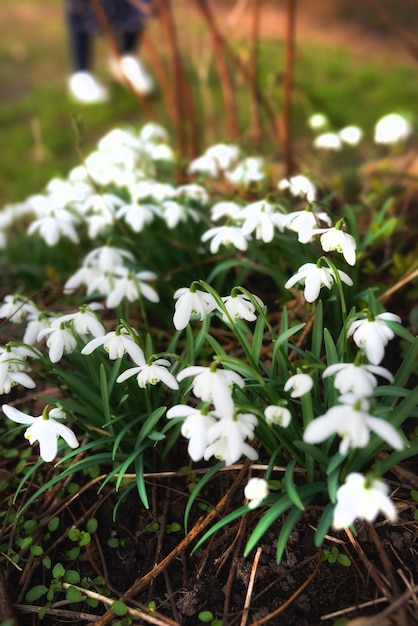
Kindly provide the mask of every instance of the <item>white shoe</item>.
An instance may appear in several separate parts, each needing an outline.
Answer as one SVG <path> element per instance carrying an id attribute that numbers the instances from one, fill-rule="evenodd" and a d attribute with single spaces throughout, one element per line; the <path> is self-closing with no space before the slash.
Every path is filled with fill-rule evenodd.
<path id="1" fill-rule="evenodd" d="M 107 89 L 88 71 L 80 71 L 71 75 L 68 81 L 68 85 L 69 91 L 72 97 L 79 102 L 85 104 L 93 104 L 105 102 L 108 100 L 109 96 Z"/>
<path id="2" fill-rule="evenodd" d="M 153 92 L 155 88 L 155 84 L 153 79 L 145 69 L 140 59 L 130 55 L 126 55 L 117 59 L 112 56 L 110 63 L 110 69 L 115 79 L 121 82 L 128 82 L 135 92 L 145 96 Z"/>

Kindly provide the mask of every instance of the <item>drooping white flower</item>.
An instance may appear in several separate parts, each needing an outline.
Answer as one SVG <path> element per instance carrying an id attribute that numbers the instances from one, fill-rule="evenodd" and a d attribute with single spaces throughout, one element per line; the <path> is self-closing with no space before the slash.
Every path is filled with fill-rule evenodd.
<path id="1" fill-rule="evenodd" d="M 313 231 L 313 234 L 320 234 L 320 242 L 323 250 L 327 252 L 334 250 L 342 254 L 345 260 L 349 265 L 354 266 L 356 262 L 356 242 L 353 236 L 338 228 L 332 227 L 328 229 L 317 229 Z"/>
<path id="2" fill-rule="evenodd" d="M 248 187 L 253 183 L 265 180 L 264 161 L 261 157 L 247 157 L 240 161 L 233 170 L 229 170 L 225 172 L 225 178 L 233 184 Z"/>
<path id="3" fill-rule="evenodd" d="M 167 130 L 162 126 L 154 122 L 147 122 L 141 129 L 139 133 L 139 139 L 143 142 L 161 142 L 159 141 L 168 142 L 169 140 L 169 135 Z"/>
<path id="4" fill-rule="evenodd" d="M 223 226 L 210 228 L 202 235 L 201 240 L 205 242 L 211 239 L 210 250 L 213 255 L 217 253 L 221 245 L 228 246 L 232 246 L 242 251 L 246 250 L 248 246 L 248 236 L 245 236 L 241 229 L 236 226 L 229 226 L 225 225 Z"/>
<path id="5" fill-rule="evenodd" d="M 298 241 L 305 244 L 311 241 L 314 235 L 314 230 L 318 228 L 321 222 L 323 222 L 329 226 L 331 226 L 331 219 L 324 211 L 316 212 L 309 210 L 300 210 L 287 214 L 284 218 L 284 227 L 298 234 Z"/>
<path id="6" fill-rule="evenodd" d="M 272 424 L 280 426 L 284 428 L 288 427 L 291 421 L 292 416 L 289 410 L 283 406 L 277 405 L 270 405 L 265 408 L 264 413 L 266 421 L 268 425 L 272 425 Z"/>
<path id="7" fill-rule="evenodd" d="M 383 419 L 372 416 L 367 411 L 368 403 L 364 400 L 353 399 L 355 404 L 345 404 L 332 407 L 323 415 L 318 417 L 308 424 L 303 437 L 306 442 L 315 444 L 323 441 L 333 434 L 338 434 L 342 439 L 338 450 L 343 456 L 349 449 L 358 448 L 364 448 L 369 443 L 370 431 L 373 431 L 393 448 L 400 451 L 404 446 L 403 441 L 396 429 L 388 422 Z"/>
<path id="8" fill-rule="evenodd" d="M 0 394 L 8 394 L 13 386 L 19 384 L 27 388 L 33 388 L 37 385 L 35 383 L 26 372 L 27 368 L 26 357 L 31 356 L 36 357 L 38 353 L 19 346 L 8 345 L 0 348 Z"/>
<path id="9" fill-rule="evenodd" d="M 211 217 L 212 221 L 217 221 L 222 218 L 225 217 L 235 221 L 236 222 L 241 222 L 243 218 L 242 213 L 242 206 L 232 201 L 220 201 L 211 207 Z"/>
<path id="10" fill-rule="evenodd" d="M 199 315 L 202 321 L 209 313 L 215 309 L 216 303 L 212 295 L 192 287 L 193 288 L 180 288 L 176 290 L 173 297 L 176 301 L 175 306 L 175 312 L 173 318 L 174 325 L 177 330 L 181 330 L 185 328 L 189 322 L 191 316 Z"/>
<path id="11" fill-rule="evenodd" d="M 66 414 L 58 408 L 52 409 L 48 412 L 47 407 L 41 416 L 35 417 L 28 415 L 9 405 L 6 404 L 2 406 L 3 412 L 8 418 L 17 423 L 30 425 L 25 432 L 25 438 L 32 444 L 39 442 L 41 458 L 47 462 L 51 461 L 57 456 L 58 448 L 57 438 L 62 437 L 67 444 L 74 449 L 79 446 L 76 436 L 70 428 L 55 420 L 66 419 Z"/>
<path id="12" fill-rule="evenodd" d="M 232 415 L 234 407 L 232 396 L 232 388 L 234 384 L 242 388 L 244 387 L 244 380 L 240 375 L 233 371 L 220 369 L 211 369 L 210 367 L 198 366 L 188 366 L 177 375 L 177 380 L 180 381 L 188 377 L 193 376 L 193 391 L 194 395 L 204 401 L 213 403 L 218 414 L 228 416 Z"/>
<path id="13" fill-rule="evenodd" d="M 205 411 L 185 405 L 175 405 L 168 410 L 166 415 L 168 419 L 181 417 L 185 418 L 181 428 L 181 433 L 185 438 L 189 440 L 188 447 L 188 453 L 191 459 L 196 462 L 203 459 L 205 451 L 210 443 L 208 435 L 209 428 L 217 421 L 214 415 L 209 411 Z"/>
<path id="14" fill-rule="evenodd" d="M 314 113 L 308 120 L 308 124 L 311 128 L 315 130 L 320 129 L 328 125 L 328 119 L 325 114 L 319 113 Z"/>
<path id="15" fill-rule="evenodd" d="M 204 154 L 214 159 L 216 162 L 220 170 L 223 171 L 230 169 L 239 158 L 240 154 L 240 149 L 237 145 L 227 144 L 222 143 L 211 146 L 206 150 Z"/>
<path id="16" fill-rule="evenodd" d="M 248 505 L 250 509 L 254 509 L 262 503 L 262 502 L 269 494 L 268 482 L 262 478 L 252 477 L 248 482 L 244 489 L 244 494 L 248 501 Z"/>
<path id="17" fill-rule="evenodd" d="M 405 141 L 410 137 L 413 131 L 412 126 L 406 118 L 399 114 L 395 113 L 391 113 L 379 119 L 375 126 L 374 139 L 375 143 L 387 145 L 390 144 L 394 144 Z"/>
<path id="18" fill-rule="evenodd" d="M 136 376 L 137 381 L 139 388 L 145 388 L 148 384 L 155 385 L 161 381 L 168 387 L 175 390 L 179 387 L 176 378 L 166 369 L 172 364 L 166 359 L 156 359 L 150 364 L 146 363 L 144 358 L 143 362 L 139 362 L 138 366 L 128 369 L 117 377 L 116 382 L 121 383 L 133 376 Z"/>
<path id="19" fill-rule="evenodd" d="M 254 435 L 254 429 L 257 424 L 257 417 L 251 414 L 243 414 L 239 413 L 231 417 L 224 417 L 216 412 L 213 414 L 221 418 L 209 428 L 208 435 L 210 444 L 206 449 L 204 455 L 206 461 L 212 456 L 220 460 L 224 460 L 226 465 L 231 465 L 237 461 L 243 455 L 253 460 L 258 459 L 258 454 L 250 445 L 246 443 L 245 439 L 252 439 Z"/>
<path id="20" fill-rule="evenodd" d="M 197 174 L 202 174 L 214 179 L 218 178 L 219 174 L 219 169 L 218 164 L 215 158 L 211 155 L 207 154 L 204 154 L 196 158 L 191 161 L 187 169 L 187 173 L 190 175 Z"/>
<path id="21" fill-rule="evenodd" d="M 15 323 L 20 323 L 30 315 L 37 311 L 37 310 L 33 303 L 18 295 L 10 294 L 4 297 L 3 303 L 0 307 L 0 318 L 5 318 L 9 321 Z"/>
<path id="22" fill-rule="evenodd" d="M 38 231 L 39 234 L 48 246 L 55 246 L 59 241 L 61 237 L 65 237 L 69 239 L 75 244 L 79 243 L 79 238 L 74 225 L 74 217 L 67 211 L 63 209 L 56 209 L 49 214 L 34 220 L 29 226 L 26 234 L 31 235 Z"/>
<path id="23" fill-rule="evenodd" d="M 109 359 L 114 360 L 122 357 L 126 353 L 131 357 L 134 362 L 139 363 L 146 363 L 144 353 L 140 347 L 131 337 L 125 328 L 121 328 L 114 331 L 110 331 L 104 336 L 96 337 L 87 343 L 81 351 L 81 354 L 85 355 L 89 355 L 97 348 L 101 346 L 108 352 Z"/>
<path id="24" fill-rule="evenodd" d="M 23 336 L 23 343 L 31 345 L 37 343 L 39 334 L 41 331 L 50 327 L 52 319 L 39 310 L 37 313 L 32 313 L 27 317 L 28 322 Z"/>
<path id="25" fill-rule="evenodd" d="M 377 365 L 382 361 L 387 343 L 395 336 L 391 328 L 387 325 L 386 321 L 393 321 L 401 324 L 401 319 L 398 315 L 386 312 L 375 316 L 374 320 L 371 321 L 367 319 L 357 320 L 351 323 L 347 332 L 347 337 L 352 337 L 356 345 L 365 351 L 367 357 L 372 364 Z"/>
<path id="26" fill-rule="evenodd" d="M 278 187 L 280 190 L 284 190 L 288 189 L 291 194 L 296 197 L 301 197 L 306 199 L 306 201 L 310 203 L 316 201 L 317 191 L 316 186 L 306 177 L 302 175 L 291 176 L 289 179 L 283 179 L 278 183 Z"/>
<path id="27" fill-rule="evenodd" d="M 387 369 L 377 365 L 348 363 L 337 363 L 327 367 L 323 373 L 323 378 L 335 375 L 334 386 L 342 394 L 352 393 L 358 398 L 364 398 L 372 395 L 374 389 L 378 383 L 376 376 L 380 376 L 385 378 L 392 383 L 394 379 L 392 375 Z"/>
<path id="28" fill-rule="evenodd" d="M 95 337 L 99 337 L 105 335 L 105 328 L 102 322 L 94 311 L 103 308 L 101 304 L 92 302 L 88 305 L 82 305 L 78 312 L 63 315 L 57 318 L 52 322 L 51 326 L 55 327 L 59 325 L 63 322 L 70 322 L 74 330 L 79 336 L 84 337 L 88 336 L 90 334 Z"/>
<path id="29" fill-rule="evenodd" d="M 146 281 L 153 281 L 158 277 L 152 272 L 146 271 L 136 272 L 131 272 L 126 268 L 120 267 L 110 279 L 110 289 L 106 288 L 102 291 L 99 287 L 98 291 L 107 292 L 106 304 L 107 308 L 116 308 L 125 297 L 130 302 L 134 302 L 139 300 L 141 296 L 152 302 L 159 302 L 159 297 L 155 289 L 148 285 Z"/>
<path id="30" fill-rule="evenodd" d="M 284 391 L 288 392 L 288 391 L 292 390 L 290 394 L 290 398 L 297 398 L 307 393 L 311 390 L 313 386 L 313 382 L 312 377 L 307 374 L 300 373 L 292 376 L 287 380 L 284 386 Z"/>
<path id="31" fill-rule="evenodd" d="M 222 299 L 229 316 L 224 312 L 222 310 L 222 318 L 224 322 L 229 323 L 237 319 L 243 319 L 247 321 L 252 322 L 257 319 L 255 305 L 247 294 L 232 294 L 229 296 L 223 297 Z M 254 295 L 251 296 L 257 302 L 260 307 L 263 307 L 264 305 L 261 299 Z"/>
<path id="32" fill-rule="evenodd" d="M 318 265 L 314 263 L 306 263 L 298 269 L 297 273 L 290 278 L 284 286 L 287 290 L 299 282 L 304 282 L 305 286 L 304 293 L 305 300 L 308 302 L 314 302 L 319 296 L 320 291 L 322 287 L 326 287 L 330 290 L 335 280 L 334 272 L 329 267 L 318 267 Z M 340 280 L 350 286 L 354 285 L 352 279 L 344 272 L 340 270 L 337 270 Z"/>
<path id="33" fill-rule="evenodd" d="M 389 489 L 385 483 L 381 480 L 368 478 L 358 473 L 354 472 L 349 474 L 346 478 L 345 483 L 337 490 L 337 504 L 334 511 L 333 527 L 338 530 L 349 527 L 356 519 L 364 519 L 370 522 L 374 521 L 379 513 L 383 513 L 390 521 L 395 521 L 397 516 L 395 506 L 388 496 Z"/>
<path id="34" fill-rule="evenodd" d="M 256 240 L 261 240 L 267 243 L 271 242 L 274 236 L 275 228 L 282 230 L 285 219 L 285 215 L 279 212 L 275 205 L 264 200 L 260 200 L 252 203 L 243 208 L 241 212 L 241 216 L 245 221 L 240 228 L 244 236 L 249 236 L 254 232 Z"/>
<path id="35" fill-rule="evenodd" d="M 355 146 L 359 144 L 363 136 L 363 132 L 360 128 L 356 126 L 350 125 L 340 130 L 338 134 L 342 141 L 346 144 L 351 146 Z"/>
<path id="36" fill-rule="evenodd" d="M 340 137 L 338 134 L 331 132 L 326 132 L 316 137 L 313 143 L 315 148 L 324 150 L 337 151 L 341 150 L 342 146 L 342 142 Z"/>
<path id="37" fill-rule="evenodd" d="M 39 331 L 38 340 L 39 341 L 47 336 L 46 344 L 49 349 L 49 357 L 51 362 L 55 363 L 59 362 L 65 353 L 68 354 L 74 352 L 77 347 L 77 340 L 70 328 L 66 327 L 64 323 L 62 323 L 58 326 L 53 325 L 48 328 L 44 328 Z"/>

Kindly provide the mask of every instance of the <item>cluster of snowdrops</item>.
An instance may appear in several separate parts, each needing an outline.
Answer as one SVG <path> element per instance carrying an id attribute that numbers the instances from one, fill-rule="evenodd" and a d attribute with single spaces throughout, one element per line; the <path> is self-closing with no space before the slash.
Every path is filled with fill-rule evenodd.
<path id="1" fill-rule="evenodd" d="M 69 300 L 64 312 L 44 310 L 27 294 L 10 293 L 0 306 L 0 316 L 15 339 L 0 348 L 0 392 L 6 396 L 15 385 L 34 391 L 39 380 L 55 381 L 63 396 L 36 418 L 10 402 L 2 405 L 3 415 L 20 425 L 29 444 L 39 443 L 41 472 L 43 461 L 67 463 L 82 451 L 86 458 L 106 449 L 119 489 L 123 473 L 133 467 L 142 501 L 147 503 L 140 477 L 150 462 L 146 451 L 163 448 L 162 459 L 185 438 L 192 462 L 217 460 L 216 469 L 236 464 L 243 457 L 265 461 L 264 471 L 259 463 L 243 493 L 243 506 L 232 514 L 236 517 L 257 506 L 265 506 L 269 521 L 255 528 L 248 550 L 283 512 L 289 512 L 278 546 L 281 550 L 295 524 L 314 498 L 329 499 L 316 533 L 319 544 L 332 524 L 337 529 L 350 526 L 358 517 L 373 521 L 380 512 L 393 521 L 397 510 L 382 475 L 401 459 L 417 453 L 400 428 L 405 420 L 416 414 L 416 393 L 405 388 L 416 356 L 416 339 L 403 327 L 399 316 L 384 310 L 372 290 L 362 289 L 361 255 L 376 239 L 359 237 L 352 212 L 332 218 L 314 181 L 303 175 L 272 182 L 268 166 L 262 158 L 244 156 L 238 146 L 227 144 L 214 145 L 197 159 L 186 165 L 171 147 L 165 130 L 152 122 L 138 131 L 117 129 L 109 133 L 66 179 L 52 179 L 45 191 L 1 212 L 2 252 L 5 259 L 15 223 L 27 223 L 27 245 L 36 240 L 59 254 L 63 241 L 85 253 L 80 265 L 64 280 L 61 303 Z M 247 286 L 247 277 L 267 277 L 282 299 L 281 312 Z M 395 373 L 382 366 L 387 346 L 397 333 L 403 339 L 405 355 Z M 99 402 L 96 418 L 89 396 L 97 385 Z M 188 172 L 189 182 L 175 183 L 180 166 Z M 284 466 L 284 481 L 277 488 L 277 465 Z M 159 314 L 167 331 L 156 339 Z M 385 461 L 376 461 L 377 453 L 386 448 Z M 223 182 L 222 192 L 211 186 L 214 180 Z M 113 321 L 109 327 L 109 310 L 114 310 Z M 77 462 L 68 471 L 77 472 Z"/>

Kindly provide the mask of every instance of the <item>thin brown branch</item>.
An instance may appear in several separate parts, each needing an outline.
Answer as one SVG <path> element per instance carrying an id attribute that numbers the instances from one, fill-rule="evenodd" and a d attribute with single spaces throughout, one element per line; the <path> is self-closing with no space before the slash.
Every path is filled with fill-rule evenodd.
<path id="1" fill-rule="evenodd" d="M 252 0 L 253 9 L 252 13 L 251 32 L 251 72 L 252 76 L 251 85 L 251 134 L 254 147 L 257 152 L 260 148 L 261 136 L 261 128 L 257 95 L 258 79 L 259 49 L 259 40 L 260 16 L 261 0 Z"/>
<path id="2" fill-rule="evenodd" d="M 296 32 L 296 4 L 297 0 L 286 0 L 286 48 L 285 65 L 283 87 L 283 113 L 282 124 L 283 146 L 285 169 L 285 177 L 289 178 L 293 172 L 292 130 L 292 94 L 294 67 L 295 36 Z"/>

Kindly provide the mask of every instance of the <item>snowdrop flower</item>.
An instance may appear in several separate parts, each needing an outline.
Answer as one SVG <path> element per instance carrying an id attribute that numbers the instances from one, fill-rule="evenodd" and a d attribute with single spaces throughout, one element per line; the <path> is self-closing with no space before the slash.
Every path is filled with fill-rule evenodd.
<path id="1" fill-rule="evenodd" d="M 201 322 L 216 307 L 216 303 L 212 295 L 197 289 L 193 285 L 189 288 L 180 288 L 176 290 L 173 297 L 176 301 L 175 306 L 175 312 L 173 318 L 174 327 L 178 330 L 183 330 L 187 325 L 191 317 L 199 315 Z"/>
<path id="2" fill-rule="evenodd" d="M 123 357 L 126 352 L 129 355 L 135 363 L 145 363 L 144 353 L 137 343 L 133 340 L 125 328 L 119 328 L 115 331 L 110 331 L 104 336 L 95 338 L 88 342 L 81 351 L 81 354 L 85 355 L 89 355 L 97 348 L 101 346 L 108 352 L 109 359 L 114 360 Z"/>
<path id="3" fill-rule="evenodd" d="M 222 218 L 225 217 L 238 222 L 242 220 L 242 207 L 236 203 L 232 201 L 221 201 L 212 206 L 211 211 L 211 217 L 212 221 L 217 221 Z"/>
<path id="4" fill-rule="evenodd" d="M 102 270 L 93 265 L 86 264 L 86 265 L 83 264 L 65 283 L 63 289 L 63 294 L 68 294 L 72 293 L 82 285 L 89 286 L 96 283 L 97 281 L 103 274 Z"/>
<path id="5" fill-rule="evenodd" d="M 388 487 L 383 481 L 376 479 L 366 477 L 358 473 L 352 473 L 347 475 L 345 482 L 337 491 L 337 504 L 334 511 L 333 527 L 338 530 L 348 527 L 358 518 L 373 522 L 379 513 L 383 513 L 390 521 L 395 521 L 397 516 L 395 507 L 393 503 L 388 497 Z"/>
<path id="6" fill-rule="evenodd" d="M 4 297 L 3 303 L 0 307 L 0 318 L 5 318 L 9 321 L 15 323 L 20 323 L 35 311 L 36 311 L 36 307 L 29 301 L 17 295 L 9 294 Z"/>
<path id="7" fill-rule="evenodd" d="M 9 405 L 6 404 L 2 406 L 3 412 L 8 418 L 17 423 L 29 425 L 25 432 L 25 438 L 32 444 L 39 442 L 41 458 L 46 462 L 50 462 L 57 456 L 58 448 L 57 440 L 60 436 L 73 449 L 77 448 L 79 445 L 75 435 L 71 429 L 56 420 L 66 419 L 66 414 L 58 408 L 51 409 L 48 413 L 48 407 L 45 408 L 41 416 L 35 417 L 28 415 Z"/>
<path id="8" fill-rule="evenodd" d="M 214 179 L 216 179 L 219 175 L 218 163 L 214 157 L 207 154 L 205 154 L 198 157 L 191 161 L 187 169 L 188 175 L 198 174 L 202 174 Z"/>
<path id="9" fill-rule="evenodd" d="M 271 426 L 272 424 L 280 426 L 284 428 L 288 427 L 291 421 L 292 416 L 289 410 L 283 406 L 277 405 L 270 405 L 265 408 L 264 413 L 265 418 L 267 424 Z"/>
<path id="10" fill-rule="evenodd" d="M 191 459 L 196 462 L 202 460 L 206 449 L 210 443 L 208 436 L 208 432 L 211 426 L 217 421 L 210 411 L 206 412 L 202 410 L 184 405 L 175 405 L 168 410 L 166 415 L 168 419 L 181 417 L 185 418 L 181 428 L 181 433 L 185 438 L 189 440 L 188 447 L 188 453 Z"/>
<path id="11" fill-rule="evenodd" d="M 268 483 L 265 479 L 253 477 L 248 482 L 244 490 L 244 495 L 248 501 L 248 505 L 250 509 L 254 509 L 261 504 L 264 499 L 269 495 Z"/>
<path id="12" fill-rule="evenodd" d="M 244 220 L 241 231 L 244 236 L 248 236 L 255 232 L 255 238 L 269 244 L 273 239 L 276 225 L 281 231 L 285 216 L 276 211 L 276 206 L 263 200 L 249 204 L 242 209 L 241 216 Z"/>
<path id="13" fill-rule="evenodd" d="M 311 128 L 315 130 L 320 129 L 328 125 L 328 119 L 325 115 L 320 113 L 316 113 L 311 116 L 308 120 L 308 124 Z"/>
<path id="14" fill-rule="evenodd" d="M 306 199 L 306 201 L 310 203 L 316 200 L 317 193 L 316 186 L 306 177 L 302 175 L 296 175 L 287 179 L 283 179 L 279 182 L 278 187 L 280 190 L 284 190 L 288 189 L 291 194 L 296 197 L 302 197 Z"/>
<path id="15" fill-rule="evenodd" d="M 145 203 L 138 204 L 134 203 L 135 204 L 127 204 L 118 209 L 116 216 L 117 219 L 123 219 L 130 227 L 134 232 L 139 233 L 149 224 L 154 220 L 155 214 L 152 205 Z"/>
<path id="16" fill-rule="evenodd" d="M 310 303 L 315 301 L 319 296 L 320 290 L 323 286 L 331 289 L 335 279 L 334 273 L 330 268 L 318 266 L 318 264 L 312 263 L 305 263 L 298 269 L 297 273 L 290 278 L 284 286 L 287 290 L 300 281 L 304 282 L 305 286 L 304 293 L 305 300 Z M 350 286 L 354 285 L 352 279 L 344 272 L 340 270 L 337 270 L 340 280 Z"/>
<path id="17" fill-rule="evenodd" d="M 145 388 L 148 384 L 155 385 L 161 381 L 168 387 L 175 390 L 179 387 L 176 378 L 166 369 L 172 364 L 166 359 L 157 359 L 150 364 L 146 363 L 144 358 L 137 362 L 138 366 L 136 367 L 130 368 L 118 376 L 116 380 L 117 383 L 121 383 L 133 376 L 136 376 L 138 385 L 141 388 Z"/>
<path id="18" fill-rule="evenodd" d="M 306 442 L 314 444 L 324 441 L 333 434 L 337 434 L 342 438 L 339 448 L 340 454 L 345 455 L 349 449 L 358 448 L 364 448 L 369 443 L 370 430 L 374 431 L 379 437 L 385 441 L 393 448 L 397 450 L 403 449 L 404 445 L 402 439 L 395 428 L 388 422 L 380 418 L 367 414 L 368 406 L 367 401 L 356 399 L 355 404 L 345 404 L 332 407 L 323 415 L 310 422 L 305 431 L 303 438 Z"/>
<path id="19" fill-rule="evenodd" d="M 123 249 L 110 246 L 101 246 L 90 251 L 86 256 L 83 262 L 83 266 L 95 266 L 103 272 L 115 271 L 114 269 L 123 265 L 125 260 L 133 263 L 135 259 L 131 253 Z"/>
<path id="20" fill-rule="evenodd" d="M 51 327 L 51 317 L 47 317 L 43 312 L 38 311 L 33 313 L 28 316 L 28 321 L 23 338 L 23 343 L 33 345 L 37 342 L 40 331 Z"/>
<path id="21" fill-rule="evenodd" d="M 143 143 L 150 142 L 169 142 L 169 135 L 164 127 L 154 122 L 147 122 L 142 128 L 139 133 L 139 138 Z"/>
<path id="22" fill-rule="evenodd" d="M 316 137 L 313 143 L 314 147 L 318 149 L 337 151 L 341 150 L 342 146 L 342 142 L 340 137 L 337 133 L 328 132 L 320 135 Z"/>
<path id="23" fill-rule="evenodd" d="M 217 144 L 210 147 L 205 151 L 205 155 L 213 158 L 216 162 L 220 170 L 224 171 L 230 169 L 233 165 L 239 158 L 240 154 L 240 149 L 238 146 L 230 144 L 222 144 Z"/>
<path id="24" fill-rule="evenodd" d="M 175 200 L 166 199 L 161 204 L 161 216 L 165 221 L 169 229 L 175 228 L 179 223 L 186 223 L 191 215 L 195 213 L 190 208 Z"/>
<path id="25" fill-rule="evenodd" d="M 323 373 L 323 378 L 335 375 L 334 386 L 342 394 L 352 393 L 357 398 L 364 398 L 372 395 L 374 389 L 378 383 L 376 376 L 380 376 L 386 378 L 391 384 L 394 379 L 392 375 L 387 369 L 377 365 L 349 363 L 337 363 L 327 367 Z"/>
<path id="26" fill-rule="evenodd" d="M 245 442 L 246 438 L 252 439 L 254 429 L 257 424 L 257 417 L 251 414 L 241 414 L 239 413 L 232 418 L 228 417 L 223 417 L 216 423 L 209 428 L 208 435 L 211 444 L 206 448 L 203 459 L 207 460 L 212 456 L 220 460 L 224 460 L 226 465 L 231 465 L 240 459 L 243 455 L 253 460 L 258 459 L 258 454 L 250 445 Z"/>
<path id="27" fill-rule="evenodd" d="M 401 324 L 401 318 L 397 315 L 387 312 L 375 316 L 374 320 L 365 319 L 353 321 L 350 325 L 347 332 L 347 337 L 352 337 L 356 345 L 360 348 L 364 350 L 368 359 L 372 364 L 377 365 L 381 362 L 384 356 L 385 347 L 390 340 L 394 338 L 395 334 L 385 321 L 393 321 Z"/>
<path id="28" fill-rule="evenodd" d="M 51 326 L 56 326 L 63 322 L 70 322 L 74 330 L 79 336 L 84 337 L 90 334 L 95 337 L 99 337 L 105 335 L 105 328 L 102 322 L 94 312 L 95 310 L 103 308 L 101 304 L 92 302 L 88 305 L 83 305 L 78 312 L 68 314 L 58 317 L 52 322 Z"/>
<path id="29" fill-rule="evenodd" d="M 27 388 L 35 388 L 36 384 L 25 371 L 26 367 L 26 356 L 37 356 L 36 352 L 17 346 L 8 346 L 0 348 L 0 394 L 8 394 L 13 386 L 19 384 Z"/>
<path id="30" fill-rule="evenodd" d="M 222 318 L 224 322 L 229 323 L 237 319 L 243 319 L 250 322 L 256 321 L 257 317 L 255 313 L 256 308 L 251 299 L 247 294 L 241 294 L 233 293 L 229 296 L 223 297 L 222 299 L 228 314 L 222 311 Z M 251 297 L 257 302 L 260 307 L 265 306 L 261 299 L 254 295 Z"/>
<path id="31" fill-rule="evenodd" d="M 317 229 L 321 221 L 331 227 L 331 218 L 324 212 L 316 212 L 307 209 L 303 210 L 295 211 L 288 214 L 284 217 L 284 227 L 298 234 L 298 242 L 305 244 L 312 241 L 315 229 Z"/>
<path id="32" fill-rule="evenodd" d="M 177 375 L 177 380 L 180 381 L 188 377 L 193 376 L 193 391 L 194 395 L 204 401 L 213 403 L 217 412 L 221 415 L 232 415 L 234 407 L 232 396 L 232 388 L 234 384 L 242 388 L 244 387 L 244 381 L 240 375 L 233 371 L 218 369 L 212 367 L 196 366 L 188 366 Z"/>
<path id="33" fill-rule="evenodd" d="M 320 242 L 323 250 L 327 252 L 334 250 L 342 254 L 345 260 L 349 265 L 354 266 L 356 262 L 356 242 L 353 236 L 339 228 L 337 222 L 337 226 L 326 229 L 317 229 L 313 231 L 313 234 L 320 234 Z"/>
<path id="34" fill-rule="evenodd" d="M 247 157 L 238 163 L 236 167 L 231 171 L 226 171 L 225 174 L 226 179 L 233 184 L 248 187 L 254 182 L 259 182 L 265 179 L 264 164 L 264 160 L 260 157 Z"/>
<path id="35" fill-rule="evenodd" d="M 399 114 L 395 113 L 391 113 L 383 117 L 376 123 L 374 135 L 374 143 L 387 145 L 390 144 L 394 144 L 405 141 L 412 135 L 412 127 L 408 120 Z"/>
<path id="36" fill-rule="evenodd" d="M 48 336 L 46 344 L 49 349 L 49 357 L 51 362 L 55 363 L 59 362 L 65 353 L 71 353 L 75 351 L 77 347 L 77 340 L 71 330 L 62 323 L 58 326 L 51 326 L 48 328 L 41 329 L 38 335 L 38 341 Z"/>
<path id="37" fill-rule="evenodd" d="M 291 390 L 290 397 L 293 398 L 297 398 L 307 393 L 312 389 L 313 385 L 313 381 L 311 377 L 307 374 L 297 374 L 290 377 L 286 382 L 284 386 L 284 391 L 287 392 Z"/>
<path id="38" fill-rule="evenodd" d="M 210 250 L 213 255 L 217 253 L 221 245 L 228 246 L 233 246 L 239 250 L 243 251 L 247 250 L 248 244 L 248 237 L 244 235 L 241 229 L 235 226 L 226 226 L 215 227 L 208 230 L 202 235 L 201 240 L 205 242 L 211 239 Z"/>
<path id="39" fill-rule="evenodd" d="M 35 220 L 28 226 L 27 234 L 31 235 L 38 231 L 39 234 L 48 246 L 52 246 L 56 245 L 62 236 L 66 237 L 76 244 L 79 244 L 79 239 L 73 223 L 74 219 L 68 211 L 56 209 L 50 214 Z"/>
<path id="40" fill-rule="evenodd" d="M 184 200 L 188 200 L 199 203 L 201 205 L 206 206 L 209 201 L 209 195 L 207 191 L 203 186 L 196 183 L 186 183 L 188 184 L 179 185 L 175 191 L 175 196 Z M 190 213 L 194 218 L 195 213 Z"/>
<path id="41" fill-rule="evenodd" d="M 363 131 L 359 127 L 355 126 L 347 126 L 340 130 L 338 134 L 343 143 L 351 146 L 355 146 L 359 144 L 361 140 L 363 135 Z"/>
<path id="42" fill-rule="evenodd" d="M 125 297 L 130 303 L 139 300 L 141 296 L 152 302 L 159 302 L 159 297 L 156 291 L 144 281 L 151 281 L 156 279 L 157 277 L 153 272 L 143 271 L 135 273 L 128 270 L 128 269 L 121 266 L 110 280 L 110 289 L 103 288 L 103 292 L 107 294 L 106 304 L 107 308 L 116 308 Z M 99 287 L 98 291 L 102 291 Z"/>
<path id="43" fill-rule="evenodd" d="M 153 145 L 147 145 L 147 153 L 152 160 L 155 161 L 172 162 L 176 161 L 175 151 L 168 145 L 165 143 L 161 143 Z"/>

